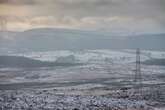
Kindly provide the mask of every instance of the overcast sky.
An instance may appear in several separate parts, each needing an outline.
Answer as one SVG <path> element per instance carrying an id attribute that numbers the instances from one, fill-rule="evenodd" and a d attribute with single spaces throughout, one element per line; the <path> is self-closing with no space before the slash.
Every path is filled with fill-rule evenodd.
<path id="1" fill-rule="evenodd" d="M 7 24 L 7 29 L 15 31 L 21 31 L 33 28 L 42 27 L 68 28 L 71 29 L 90 30 L 105 31 L 117 34 L 148 33 L 159 33 L 159 32 L 163 33 L 165 30 L 165 0 L 0 0 L 0 13 L 1 27 L 5 28 L 4 24 Z"/>

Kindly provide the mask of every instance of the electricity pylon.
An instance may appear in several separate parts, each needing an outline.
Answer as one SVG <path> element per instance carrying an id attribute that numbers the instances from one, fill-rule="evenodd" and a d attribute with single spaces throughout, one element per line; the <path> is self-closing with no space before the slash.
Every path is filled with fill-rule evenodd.
<path id="1" fill-rule="evenodd" d="M 142 95 L 142 80 L 141 67 L 140 54 L 140 50 L 139 47 L 136 51 L 136 64 L 135 77 L 134 81 L 135 83 L 135 89 L 138 94 L 139 92 L 139 95 Z"/>

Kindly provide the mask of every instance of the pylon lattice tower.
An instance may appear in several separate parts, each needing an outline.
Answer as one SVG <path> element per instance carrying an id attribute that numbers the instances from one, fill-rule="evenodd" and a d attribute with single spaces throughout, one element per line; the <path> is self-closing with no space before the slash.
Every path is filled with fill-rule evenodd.
<path id="1" fill-rule="evenodd" d="M 141 67 L 140 54 L 140 50 L 139 47 L 136 51 L 136 64 L 135 77 L 134 81 L 135 83 L 135 88 L 136 92 L 140 94 L 141 96 L 142 94 L 142 80 Z"/>

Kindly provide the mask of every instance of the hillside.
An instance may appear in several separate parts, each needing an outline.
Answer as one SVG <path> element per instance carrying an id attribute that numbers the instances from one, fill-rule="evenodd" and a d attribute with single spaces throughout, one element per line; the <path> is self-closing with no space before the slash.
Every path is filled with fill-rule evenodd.
<path id="1" fill-rule="evenodd" d="M 106 33 L 105 34 L 97 32 L 73 30 L 64 29 L 48 28 L 40 28 L 38 29 L 34 29 L 22 32 L 19 32 L 13 35 L 10 36 L 12 36 L 14 40 L 12 40 L 13 42 L 5 40 L 1 40 L 1 47 L 8 47 L 16 49 L 23 50 L 25 49 L 38 51 L 51 50 L 58 50 L 63 49 L 61 50 L 68 49 L 132 49 L 137 48 L 148 49 L 161 50 L 165 50 L 165 43 L 164 45 L 165 39 L 165 34 L 154 34 L 130 36 L 116 36 Z"/>
<path id="2" fill-rule="evenodd" d="M 25 68 L 29 68 L 42 67 L 48 67 L 63 66 L 69 66 L 80 65 L 77 63 L 71 63 L 65 62 L 67 63 L 63 62 L 53 62 L 43 61 L 31 59 L 26 57 L 18 56 L 0 56 L 0 68 L 3 67 L 16 67 L 21 68 L 21 67 Z"/>

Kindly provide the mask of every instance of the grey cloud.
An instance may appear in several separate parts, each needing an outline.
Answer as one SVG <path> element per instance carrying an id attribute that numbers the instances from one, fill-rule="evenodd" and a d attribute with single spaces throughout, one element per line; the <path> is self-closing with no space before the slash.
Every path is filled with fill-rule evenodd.
<path id="1" fill-rule="evenodd" d="M 139 30 L 141 26 L 142 27 L 149 28 L 145 30 L 152 29 L 161 28 L 165 30 L 165 2 L 164 0 L 46 0 L 48 1 L 43 1 L 42 0 L 43 4 L 39 9 L 41 9 L 41 11 L 40 15 L 47 16 L 47 15 L 52 16 L 54 16 L 63 19 L 68 16 L 71 17 L 77 21 L 81 21 L 82 19 L 89 18 L 102 18 L 107 19 L 107 18 L 116 16 L 122 18 L 129 18 L 132 20 L 128 21 L 124 21 L 116 22 L 116 24 L 108 21 L 96 21 L 98 25 L 97 26 L 101 24 L 105 24 L 105 28 L 110 28 L 106 26 L 109 25 L 113 25 L 110 27 L 117 27 L 121 28 L 122 27 L 126 29 L 124 30 L 130 30 L 129 25 L 130 24 L 134 24 L 135 28 L 137 27 Z M 153 31 L 155 30 L 151 30 L 149 31 Z M 40 8 L 43 7 L 43 9 Z M 149 27 L 153 26 L 152 27 L 152 28 Z"/>
<path id="2" fill-rule="evenodd" d="M 17 4 L 36 4 L 31 6 L 27 7 L 29 14 L 28 16 L 32 16 L 29 21 L 27 21 L 27 18 L 24 18 L 26 23 L 29 22 L 36 25 L 45 24 L 49 25 L 53 24 L 52 21 L 56 25 L 61 25 L 59 24 L 65 25 L 72 26 L 72 24 L 80 26 L 88 27 L 97 28 L 100 26 L 102 28 L 118 29 L 122 28 L 125 30 L 130 30 L 130 24 L 134 24 L 134 28 L 136 28 L 140 29 L 140 27 L 150 28 L 152 25 L 153 29 L 157 28 L 161 28 L 165 30 L 165 0 L 15 0 Z M 11 0 L 0 0 L 0 3 L 7 3 L 7 1 L 13 1 Z M 112 18 L 117 17 L 122 19 L 112 20 L 107 20 L 112 17 Z M 25 22 L 18 18 L 17 18 L 16 21 Z M 41 17 L 42 19 L 39 18 Z M 37 17 L 37 22 L 36 20 Z"/>
<path id="3" fill-rule="evenodd" d="M 0 4 L 6 4 L 19 5 L 31 5 L 36 4 L 36 1 L 34 0 L 0 0 Z"/>
<path id="4" fill-rule="evenodd" d="M 139 19 L 144 19 L 149 18 L 156 19 L 161 16 L 165 16 L 164 12 L 165 10 L 165 1 L 163 0 L 50 0 L 44 1 L 45 0 L 42 1 L 43 5 L 38 8 L 38 11 L 36 11 L 36 14 L 43 15 L 52 15 L 60 17 L 71 16 L 76 18 L 93 17 L 103 17 L 118 16 L 122 16 L 133 17 Z"/>

